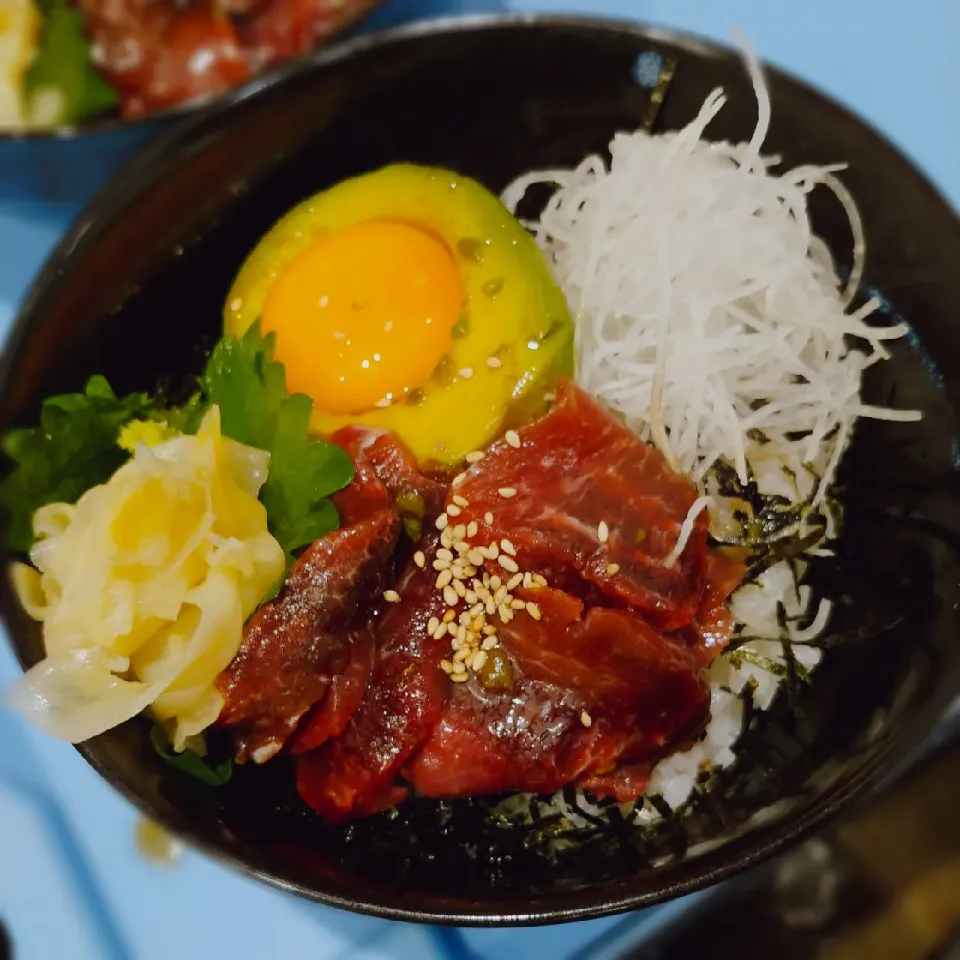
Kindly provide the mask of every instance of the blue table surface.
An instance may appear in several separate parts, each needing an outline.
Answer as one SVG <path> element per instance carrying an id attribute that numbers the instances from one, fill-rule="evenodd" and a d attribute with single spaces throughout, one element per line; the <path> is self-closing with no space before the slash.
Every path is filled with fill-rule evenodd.
<path id="1" fill-rule="evenodd" d="M 635 915 L 559 927 L 524 930 L 439 930 L 360 917 L 304 902 L 237 875 L 188 850 L 173 867 L 157 867 L 141 857 L 134 844 L 137 812 L 100 781 L 69 746 L 41 737 L 10 714 L 0 711 L 0 917 L 10 930 L 17 958 L 179 958 L 278 956 L 383 960 L 390 958 L 493 958 L 533 951 L 536 956 L 609 958 L 687 913 L 699 900 L 693 897 Z M 871 0 L 809 0 L 798 6 L 767 0 L 600 0 L 596 5 L 558 0 L 522 0 L 509 7 L 531 11 L 591 12 L 644 20 L 729 42 L 734 27 L 744 30 L 762 57 L 812 82 L 848 104 L 900 146 L 955 205 L 960 208 L 960 7 L 956 0 Z M 0 336 L 5 336 L 20 297 L 76 209 L 22 200 L 0 205 Z M 383 26 L 421 16 L 501 10 L 499 0 L 391 0 L 372 25 Z M 0 690 L 18 673 L 6 644 L 0 644 Z"/>

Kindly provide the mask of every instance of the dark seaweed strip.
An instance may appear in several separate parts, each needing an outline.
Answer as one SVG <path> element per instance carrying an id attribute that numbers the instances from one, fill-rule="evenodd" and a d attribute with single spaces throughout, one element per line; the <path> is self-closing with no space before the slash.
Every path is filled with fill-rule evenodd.
<path id="1" fill-rule="evenodd" d="M 652 133 L 675 74 L 677 66 L 677 59 L 668 57 L 664 60 L 659 73 L 655 87 L 651 93 L 647 108 L 641 128 L 648 133 Z"/>

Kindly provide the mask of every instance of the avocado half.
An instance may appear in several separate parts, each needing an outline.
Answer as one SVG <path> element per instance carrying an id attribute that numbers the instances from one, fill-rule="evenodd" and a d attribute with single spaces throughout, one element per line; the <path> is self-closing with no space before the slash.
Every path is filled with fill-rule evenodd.
<path id="1" fill-rule="evenodd" d="M 441 357 L 430 379 L 393 405 L 351 415 L 333 415 L 314 409 L 310 430 L 325 435 L 350 422 L 397 432 L 421 463 L 455 468 L 470 451 L 484 447 L 506 427 L 537 413 L 544 405 L 543 396 L 557 375 L 573 373 L 573 325 L 565 299 L 533 238 L 494 195 L 472 179 L 441 169 L 399 163 L 345 181 L 300 203 L 275 224 L 246 259 L 225 301 L 224 324 L 226 334 L 239 336 L 258 319 L 271 284 L 290 261 L 328 233 L 366 220 L 398 220 L 415 225 L 441 239 L 458 261 L 466 299 L 449 354 Z"/>

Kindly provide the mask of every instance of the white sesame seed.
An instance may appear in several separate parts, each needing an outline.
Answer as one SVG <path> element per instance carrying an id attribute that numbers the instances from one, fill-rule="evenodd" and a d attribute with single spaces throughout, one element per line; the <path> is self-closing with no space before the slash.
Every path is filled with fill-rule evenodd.
<path id="1" fill-rule="evenodd" d="M 518 433 L 514 430 L 508 430 L 505 434 L 505 440 L 510 446 L 517 449 L 521 447 L 521 441 Z"/>
<path id="2" fill-rule="evenodd" d="M 453 529 L 453 534 L 455 539 L 459 540 L 463 540 L 466 535 L 466 524 L 457 524 Z"/>
<path id="3" fill-rule="evenodd" d="M 439 571 L 448 570 L 451 565 L 451 561 L 442 559 L 437 559 L 433 561 L 432 566 L 434 570 Z"/>
<path id="4" fill-rule="evenodd" d="M 467 603 L 472 605 L 476 605 L 478 599 L 476 593 L 472 590 L 468 589 L 464 598 Z"/>
<path id="5" fill-rule="evenodd" d="M 453 577 L 451 570 L 448 568 L 441 570 L 436 579 L 435 584 L 436 589 L 444 589 L 449 585 Z"/>
<path id="6" fill-rule="evenodd" d="M 482 566 L 485 558 L 478 549 L 474 548 L 468 554 L 468 558 L 471 564 L 477 567 Z"/>
<path id="7" fill-rule="evenodd" d="M 459 375 L 465 379 L 470 379 L 473 375 L 473 369 L 469 367 L 460 368 Z"/>
<path id="8" fill-rule="evenodd" d="M 513 498 L 517 492 L 515 488 L 509 487 L 503 487 L 498 490 L 499 495 L 503 498 L 508 499 Z"/>
<path id="9" fill-rule="evenodd" d="M 455 653 L 453 659 L 455 664 L 457 663 L 461 663 L 471 655 L 470 649 L 461 643 Z"/>
<path id="10" fill-rule="evenodd" d="M 446 513 L 441 513 L 437 518 L 435 525 L 437 529 L 442 531 L 447 527 L 449 523 L 449 519 Z"/>
<path id="11" fill-rule="evenodd" d="M 523 573 L 523 584 L 524 588 L 529 589 L 533 586 L 533 576 L 528 572 Z"/>
<path id="12" fill-rule="evenodd" d="M 462 508 L 468 507 L 469 503 L 465 498 L 460 495 L 454 495 L 452 498 L 454 504 Z"/>
<path id="13" fill-rule="evenodd" d="M 471 538 L 475 537 L 477 535 L 479 528 L 477 521 L 474 520 L 469 523 L 467 527 L 467 536 Z"/>
<path id="14" fill-rule="evenodd" d="M 516 549 L 510 540 L 506 539 L 502 539 L 500 542 L 500 547 L 503 552 L 512 556 L 516 557 Z"/>
<path id="15" fill-rule="evenodd" d="M 455 476 L 451 482 L 451 486 L 454 488 L 458 488 L 462 484 L 466 478 L 466 472 L 461 472 Z"/>
<path id="16" fill-rule="evenodd" d="M 504 623 L 509 623 L 515 617 L 514 611 L 509 607 L 507 605 L 501 604 L 498 610 L 499 616 Z"/>
<path id="17" fill-rule="evenodd" d="M 542 587 L 548 586 L 546 578 L 541 575 L 537 573 L 532 574 L 532 579 L 535 584 Z"/>
<path id="18" fill-rule="evenodd" d="M 414 555 L 414 561 L 417 566 L 422 569 L 425 567 L 426 560 L 425 555 L 423 551 L 416 551 Z"/>
<path id="19" fill-rule="evenodd" d="M 482 629 L 485 624 L 485 616 L 482 610 L 481 610 L 480 614 L 474 617 L 470 625 L 471 632 L 475 635 L 480 635 Z"/>
<path id="20" fill-rule="evenodd" d="M 475 576 L 477 572 L 477 567 L 469 563 L 464 569 L 465 578 L 471 578 Z"/>
<path id="21" fill-rule="evenodd" d="M 493 574 L 490 579 L 489 588 L 493 591 L 498 591 L 502 584 L 502 580 L 498 575 Z"/>
<path id="22" fill-rule="evenodd" d="M 442 549 L 438 549 L 436 555 L 438 559 L 448 561 L 453 561 L 453 555 L 450 550 L 445 548 L 440 548 Z"/>
<path id="23" fill-rule="evenodd" d="M 433 638 L 437 640 L 441 640 L 446 635 L 447 629 L 447 624 L 441 623 L 436 630 L 432 633 Z"/>
<path id="24" fill-rule="evenodd" d="M 472 618 L 476 618 L 483 613 L 484 606 L 482 603 L 478 603 L 474 602 L 474 604 L 471 608 L 468 615 Z"/>
<path id="25" fill-rule="evenodd" d="M 454 548 L 457 552 L 460 559 L 469 554 L 471 547 L 469 543 L 461 539 L 454 544 Z"/>
<path id="26" fill-rule="evenodd" d="M 485 636 L 490 637 L 494 636 L 496 633 L 496 628 L 492 624 L 488 624 L 484 626 L 482 631 Z"/>
<path id="27" fill-rule="evenodd" d="M 442 531 L 441 538 L 441 545 L 448 548 L 452 546 L 453 542 L 453 531 L 448 527 Z"/>
<path id="28" fill-rule="evenodd" d="M 455 580 L 459 581 L 464 579 L 466 575 L 463 567 L 458 563 L 453 563 L 450 569 Z"/>
<path id="29" fill-rule="evenodd" d="M 395 603 L 400 601 L 400 595 L 394 590 L 386 590 L 383 594 L 384 600 L 390 603 Z"/>
<path id="30" fill-rule="evenodd" d="M 515 598 L 510 600 L 511 609 L 518 610 L 524 610 L 526 605 L 524 601 L 518 598 Z"/>
<path id="31" fill-rule="evenodd" d="M 496 591 L 494 595 L 494 599 L 497 604 L 501 604 L 507 599 L 509 591 L 505 585 L 501 585 Z"/>
<path id="32" fill-rule="evenodd" d="M 466 461 L 472 464 L 478 462 L 483 459 L 485 455 L 483 451 L 478 450 L 470 452 L 466 455 Z"/>
<path id="33" fill-rule="evenodd" d="M 496 636 L 491 634 L 485 637 L 481 644 L 481 649 L 489 651 L 489 650 L 494 649 L 498 646 L 499 642 Z"/>
<path id="34" fill-rule="evenodd" d="M 497 605 L 493 597 L 489 597 L 486 602 L 485 611 L 488 616 L 492 616 L 497 610 Z"/>
<path id="35" fill-rule="evenodd" d="M 465 679 L 466 677 L 466 669 L 465 665 L 462 660 L 458 661 L 455 660 L 453 665 L 454 667 L 454 676 L 459 675 Z"/>
<path id="36" fill-rule="evenodd" d="M 451 517 L 455 517 L 459 516 L 461 512 L 461 508 L 454 503 L 453 503 L 446 507 L 447 514 Z"/>
<path id="37" fill-rule="evenodd" d="M 533 619 L 539 621 L 542 615 L 539 607 L 536 603 L 528 602 L 525 605 L 526 611 Z"/>
<path id="38" fill-rule="evenodd" d="M 457 623 L 461 626 L 467 626 L 471 620 L 471 616 L 469 611 L 462 611 L 457 619 Z"/>
<path id="39" fill-rule="evenodd" d="M 466 682 L 469 678 L 466 672 L 454 672 L 450 677 L 453 682 L 460 683 Z"/>
<path id="40" fill-rule="evenodd" d="M 448 606 L 453 607 L 458 603 L 458 596 L 454 589 L 448 584 L 443 587 L 443 597 Z"/>
<path id="41" fill-rule="evenodd" d="M 446 625 L 447 632 L 453 639 L 451 643 L 454 649 L 458 649 L 460 645 L 460 642 L 457 637 L 459 627 L 457 623 L 451 622 Z"/>
<path id="42" fill-rule="evenodd" d="M 511 573 L 516 573 L 519 568 L 517 563 L 509 555 L 501 554 L 497 559 L 501 567 Z"/>
<path id="43" fill-rule="evenodd" d="M 609 563 L 606 568 L 606 572 L 608 576 L 615 576 L 619 572 L 620 568 L 619 564 L 615 563 Z"/>
<path id="44" fill-rule="evenodd" d="M 580 719 L 581 722 L 584 727 L 589 728 L 592 723 L 592 719 L 589 713 L 585 710 L 581 712 Z"/>
<path id="45" fill-rule="evenodd" d="M 479 672 L 485 664 L 488 658 L 488 654 L 485 651 L 481 650 L 474 654 L 470 662 L 471 669 L 475 672 Z"/>
<path id="46" fill-rule="evenodd" d="M 435 633 L 440 624 L 439 618 L 433 615 L 428 622 L 427 629 L 428 633 L 432 635 Z"/>
<path id="47" fill-rule="evenodd" d="M 457 639 L 461 647 L 469 649 L 469 645 L 467 643 L 467 629 L 465 624 L 460 624 L 457 631 Z"/>
<path id="48" fill-rule="evenodd" d="M 609 538 L 609 528 L 606 522 L 601 520 L 597 528 L 597 534 L 598 540 L 602 543 L 606 543 Z"/>
<path id="49" fill-rule="evenodd" d="M 488 367 L 492 369 L 498 369 L 502 367 L 502 363 L 499 358 L 491 355 L 486 362 Z"/>
<path id="50" fill-rule="evenodd" d="M 456 594 L 460 598 L 465 597 L 466 589 L 462 581 L 458 579 L 455 579 L 452 581 L 452 585 Z"/>
<path id="51" fill-rule="evenodd" d="M 444 659 L 440 661 L 440 666 L 444 673 L 450 675 L 453 671 L 453 664 L 448 660 Z"/>
<path id="52" fill-rule="evenodd" d="M 492 525 L 494 521 L 494 517 L 493 513 L 488 511 L 484 516 L 484 521 L 487 526 Z"/>
<path id="53" fill-rule="evenodd" d="M 516 573 L 507 583 L 506 586 L 509 591 L 513 591 L 523 582 L 524 574 L 520 573 Z"/>

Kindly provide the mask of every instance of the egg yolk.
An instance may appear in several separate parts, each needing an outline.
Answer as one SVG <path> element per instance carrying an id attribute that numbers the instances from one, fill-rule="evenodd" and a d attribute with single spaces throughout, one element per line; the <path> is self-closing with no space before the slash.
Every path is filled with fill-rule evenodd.
<path id="1" fill-rule="evenodd" d="M 261 318 L 262 332 L 276 332 L 276 358 L 285 365 L 288 391 L 310 395 L 317 409 L 331 414 L 356 414 L 401 399 L 409 391 L 425 384 L 452 343 L 452 329 L 460 317 L 465 295 L 458 265 L 446 245 L 427 232 L 405 222 L 365 221 L 325 235 L 291 261 L 280 273 L 267 294 Z"/>

